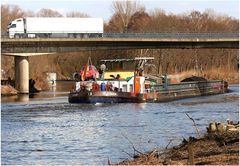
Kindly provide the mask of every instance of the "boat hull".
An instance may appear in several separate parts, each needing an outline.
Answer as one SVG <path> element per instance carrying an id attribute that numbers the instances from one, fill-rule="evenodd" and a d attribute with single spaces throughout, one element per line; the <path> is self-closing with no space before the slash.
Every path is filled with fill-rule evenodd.
<path id="1" fill-rule="evenodd" d="M 69 94 L 69 98 L 68 98 L 70 103 L 135 103 L 140 102 L 138 99 L 138 97 L 129 93 L 125 92 L 114 92 L 110 91 L 98 92 L 91 92 L 84 91 L 80 92 L 73 92 Z"/>
<path id="2" fill-rule="evenodd" d="M 227 87 L 226 82 L 222 81 L 209 81 L 207 82 L 190 82 L 178 84 L 169 85 L 168 88 L 164 88 L 161 86 L 155 86 L 154 89 L 147 91 L 143 93 L 135 94 L 131 92 L 127 92 L 105 91 L 96 91 L 98 92 L 87 91 L 71 92 L 68 98 L 70 103 L 132 103 L 155 102 L 166 102 L 184 98 L 199 96 L 219 94 L 227 92 Z"/>

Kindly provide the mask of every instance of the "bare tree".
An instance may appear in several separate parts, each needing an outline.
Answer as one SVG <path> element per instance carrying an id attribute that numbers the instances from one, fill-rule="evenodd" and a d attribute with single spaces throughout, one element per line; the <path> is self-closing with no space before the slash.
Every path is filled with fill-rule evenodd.
<path id="1" fill-rule="evenodd" d="M 1 32 L 6 32 L 7 28 L 7 26 L 9 23 L 15 19 L 23 17 L 25 13 L 24 12 L 19 6 L 15 5 L 1 5 Z"/>
<path id="2" fill-rule="evenodd" d="M 124 27 L 122 23 L 121 19 L 118 13 L 115 13 L 111 18 L 108 24 L 105 29 L 107 32 L 124 32 Z"/>
<path id="3" fill-rule="evenodd" d="M 129 22 L 128 29 L 131 32 L 148 32 L 149 25 L 151 21 L 151 17 L 143 10 L 142 11 L 138 11 L 132 15 L 132 16 Z"/>
<path id="4" fill-rule="evenodd" d="M 85 18 L 90 17 L 90 16 L 84 13 L 72 11 L 67 13 L 66 12 L 66 17 L 76 17 Z"/>
<path id="5" fill-rule="evenodd" d="M 38 11 L 36 15 L 39 17 L 63 17 L 62 14 L 61 14 L 57 11 L 56 10 L 48 9 L 43 8 L 43 10 L 42 8 L 39 12 Z"/>
<path id="6" fill-rule="evenodd" d="M 133 14 L 142 9 L 144 7 L 140 6 L 136 1 L 125 0 L 127 1 L 113 1 L 112 6 L 111 5 L 114 14 L 113 15 L 112 19 L 110 21 L 112 25 L 117 27 L 118 28 L 120 32 L 127 32 L 130 20 Z"/>
<path id="7" fill-rule="evenodd" d="M 33 11 L 29 10 L 25 11 L 25 16 L 30 17 L 35 17 L 35 13 Z"/>
<path id="8" fill-rule="evenodd" d="M 169 20 L 165 18 L 167 17 L 165 11 L 160 9 L 155 9 L 154 11 L 150 12 L 151 20 L 152 20 L 149 27 L 149 31 L 154 32 L 160 32 L 164 31 L 164 29 L 166 26 L 167 25 L 165 20 Z"/>

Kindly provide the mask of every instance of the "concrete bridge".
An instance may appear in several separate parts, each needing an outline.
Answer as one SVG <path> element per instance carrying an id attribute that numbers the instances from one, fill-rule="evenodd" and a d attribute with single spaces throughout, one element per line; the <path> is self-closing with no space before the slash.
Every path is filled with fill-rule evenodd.
<path id="1" fill-rule="evenodd" d="M 104 38 L 30 38 L 14 39 L 2 38 L 1 44 L 2 46 L 2 53 L 31 53 L 70 52 L 75 52 L 84 50 L 115 49 L 147 49 L 170 48 L 180 48 L 184 49 L 199 48 L 239 48 L 239 37 L 238 33 L 163 33 L 161 34 L 104 34 Z"/>
<path id="2" fill-rule="evenodd" d="M 138 34 L 134 33 L 132 34 L 103 34 L 103 38 L 28 38 L 14 39 L 2 38 L 1 43 L 1 47 L 2 55 L 6 55 L 15 56 L 15 65 L 16 89 L 21 93 L 29 93 L 29 70 L 28 57 L 33 56 L 45 54 L 65 52 L 76 52 L 84 50 L 99 50 L 106 49 L 104 50 L 115 49 L 153 49 L 176 48 L 189 49 L 216 48 L 228 48 L 239 49 L 239 33 L 168 33 Z"/>

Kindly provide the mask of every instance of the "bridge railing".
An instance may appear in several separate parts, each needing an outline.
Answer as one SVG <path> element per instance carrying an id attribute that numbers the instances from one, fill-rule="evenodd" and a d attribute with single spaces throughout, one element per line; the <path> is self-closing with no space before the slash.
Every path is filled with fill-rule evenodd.
<path id="1" fill-rule="evenodd" d="M 239 33 L 228 33 L 215 32 L 211 33 L 104 33 L 103 36 L 105 38 L 175 38 L 179 39 L 184 38 L 192 38 L 190 39 L 197 38 L 212 38 L 216 39 L 223 38 L 239 38 Z"/>
<path id="2" fill-rule="evenodd" d="M 203 39 L 219 39 L 230 38 L 239 39 L 239 33 L 235 32 L 215 32 L 199 33 L 191 32 L 193 33 L 177 32 L 165 32 L 163 33 L 103 33 L 102 37 L 105 38 L 159 38 L 178 39 L 185 39 L 183 38 L 192 39 L 196 38 Z M 1 38 L 8 38 L 8 34 L 5 32 L 1 32 Z M 66 36 L 63 36 L 62 38 L 66 38 Z M 57 37 L 57 38 L 61 38 L 61 37 Z"/>

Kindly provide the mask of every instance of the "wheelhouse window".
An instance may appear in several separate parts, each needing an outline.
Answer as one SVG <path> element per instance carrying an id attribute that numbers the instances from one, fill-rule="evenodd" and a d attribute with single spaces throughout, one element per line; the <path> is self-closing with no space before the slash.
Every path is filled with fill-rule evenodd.
<path id="1" fill-rule="evenodd" d="M 16 24 L 13 24 L 9 27 L 12 28 L 16 28 Z"/>

